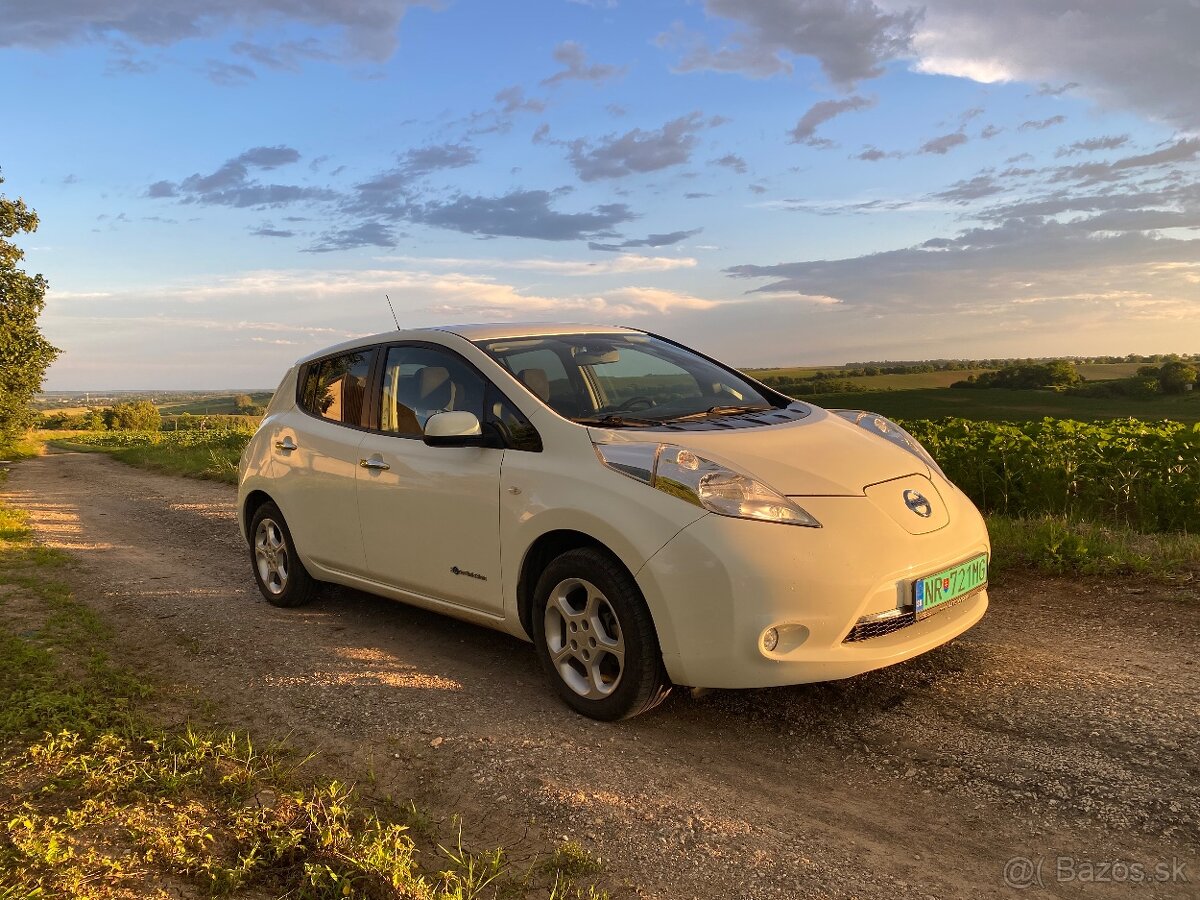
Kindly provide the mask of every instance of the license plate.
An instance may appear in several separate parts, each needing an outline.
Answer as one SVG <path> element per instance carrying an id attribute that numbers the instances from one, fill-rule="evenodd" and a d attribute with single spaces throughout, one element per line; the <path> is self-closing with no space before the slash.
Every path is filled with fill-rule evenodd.
<path id="1" fill-rule="evenodd" d="M 988 580 L 987 572 L 988 558 L 986 554 L 982 554 L 969 560 L 929 576 L 917 580 L 914 584 L 914 611 L 916 620 L 920 620 L 932 614 L 944 605 L 962 597 L 986 585 Z"/>

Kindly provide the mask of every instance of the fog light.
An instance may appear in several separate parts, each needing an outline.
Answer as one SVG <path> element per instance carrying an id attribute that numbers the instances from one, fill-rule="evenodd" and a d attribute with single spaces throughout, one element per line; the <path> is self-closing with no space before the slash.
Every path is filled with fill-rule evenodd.
<path id="1" fill-rule="evenodd" d="M 774 651 L 778 645 L 779 639 L 779 633 L 777 629 L 773 627 L 768 629 L 763 633 L 762 640 L 763 649 L 769 652 Z"/>

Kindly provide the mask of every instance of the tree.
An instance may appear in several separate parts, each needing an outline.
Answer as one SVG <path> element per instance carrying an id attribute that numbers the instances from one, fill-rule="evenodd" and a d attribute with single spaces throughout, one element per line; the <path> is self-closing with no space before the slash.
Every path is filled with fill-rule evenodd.
<path id="1" fill-rule="evenodd" d="M 44 307 L 44 297 L 47 285 L 42 275 L 28 276 L 18 265 L 25 255 L 9 238 L 21 233 L 33 233 L 38 227 L 38 217 L 21 199 L 9 200 L 0 194 L 0 447 L 10 443 L 33 424 L 35 417 L 29 402 L 41 386 L 45 370 L 60 352 L 45 339 L 38 328 L 37 320 Z"/>
<path id="2" fill-rule="evenodd" d="M 107 427 L 114 430 L 157 431 L 161 429 L 162 419 L 161 414 L 154 404 L 146 400 L 118 403 L 106 410 L 104 414 L 104 420 Z"/>
<path id="3" fill-rule="evenodd" d="M 1198 373 L 1196 366 L 1176 359 L 1164 363 L 1158 371 L 1158 378 L 1160 389 L 1165 393 L 1181 393 L 1187 389 L 1187 385 L 1192 385 L 1197 381 Z"/>

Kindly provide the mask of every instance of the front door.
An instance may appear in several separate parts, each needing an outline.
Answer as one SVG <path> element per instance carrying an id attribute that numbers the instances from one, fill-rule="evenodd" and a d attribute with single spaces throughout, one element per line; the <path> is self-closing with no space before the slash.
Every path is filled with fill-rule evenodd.
<path id="1" fill-rule="evenodd" d="M 358 506 L 367 566 L 372 579 L 392 586 L 495 615 L 503 613 L 499 537 L 499 485 L 503 449 L 426 446 L 421 437 L 425 421 L 436 412 L 466 410 L 482 418 L 487 382 L 456 353 L 427 344 L 389 346 L 382 374 L 377 427 L 359 444 Z"/>

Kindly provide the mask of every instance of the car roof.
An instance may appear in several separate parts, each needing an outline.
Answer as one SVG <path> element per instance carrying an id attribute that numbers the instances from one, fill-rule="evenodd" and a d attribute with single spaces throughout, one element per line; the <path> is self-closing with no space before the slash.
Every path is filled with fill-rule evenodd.
<path id="1" fill-rule="evenodd" d="M 296 360 L 300 364 L 336 353 L 374 344 L 404 340 L 417 340 L 433 338 L 440 334 L 453 334 L 472 342 L 566 334 L 631 333 L 637 330 L 621 326 L 581 324 L 577 323 L 493 323 L 431 326 L 426 328 L 397 330 L 360 337 L 318 350 Z"/>

